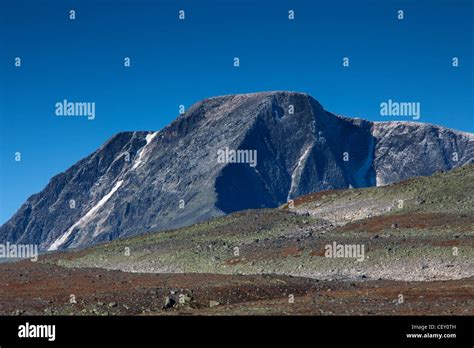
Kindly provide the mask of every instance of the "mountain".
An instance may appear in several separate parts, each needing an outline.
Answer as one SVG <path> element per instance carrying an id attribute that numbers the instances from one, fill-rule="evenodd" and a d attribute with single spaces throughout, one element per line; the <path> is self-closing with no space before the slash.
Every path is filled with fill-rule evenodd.
<path id="1" fill-rule="evenodd" d="M 0 227 L 0 242 L 39 244 L 41 250 L 52 250 L 86 246 L 101 242 L 148 232 L 184 226 L 227 213 L 252 208 L 276 207 L 295 197 L 322 190 L 385 185 L 415 176 L 432 174 L 438 171 L 445 171 L 472 162 L 474 158 L 474 135 L 427 124 L 404 122 L 374 122 L 337 116 L 326 111 L 315 99 L 303 93 L 285 92 L 266 92 L 215 97 L 197 103 L 163 130 L 155 132 L 125 132 L 117 134 L 95 152 L 53 178 L 41 192 L 30 197 L 10 220 Z"/>
<path id="2" fill-rule="evenodd" d="M 42 261 L 70 269 L 97 268 L 110 269 L 136 273 L 154 273 L 252 275 L 264 275 L 275 274 L 324 280 L 375 280 L 380 278 L 401 281 L 421 281 L 450 280 L 474 277 L 474 163 L 450 171 L 429 176 L 414 178 L 390 185 L 366 188 L 324 191 L 295 198 L 291 207 L 287 204 L 275 209 L 258 209 L 232 213 L 183 228 L 159 232 L 117 240 L 81 250 L 46 255 Z M 333 244 L 363 247 L 360 257 L 327 257 L 326 249 Z M 124 251 L 128 246 L 131 255 L 125 255 Z"/>

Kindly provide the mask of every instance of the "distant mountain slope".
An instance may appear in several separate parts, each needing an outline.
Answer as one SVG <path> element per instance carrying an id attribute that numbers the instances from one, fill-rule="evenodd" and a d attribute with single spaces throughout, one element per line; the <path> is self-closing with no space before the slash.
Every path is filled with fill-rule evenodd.
<path id="1" fill-rule="evenodd" d="M 389 186 L 347 190 L 327 191 L 296 198 L 292 208 L 250 210 L 231 214 L 179 229 L 154 233 L 116 241 L 75 252 L 71 251 L 47 256 L 43 261 L 69 267 L 96 267 L 134 272 L 167 273 L 269 274 L 280 274 L 322 279 L 359 280 L 379 278 L 408 281 L 422 281 L 474 277 L 474 163 L 446 173 L 412 179 Z M 363 261 L 348 257 L 332 258 L 325 257 L 326 246 L 334 244 L 365 246 Z"/>
<path id="2" fill-rule="evenodd" d="M 156 132 L 125 132 L 116 135 L 95 152 L 52 179 L 43 191 L 30 197 L 14 216 L 0 228 L 0 242 L 37 243 L 43 251 L 92 245 L 96 243 L 153 231 L 189 225 L 209 218 L 244 209 L 277 207 L 294 197 L 323 190 L 384 185 L 418 175 L 429 175 L 441 170 L 448 170 L 472 162 L 474 157 L 474 135 L 431 125 L 402 122 L 377 123 L 337 116 L 325 111 L 318 102 L 306 94 L 289 92 L 266 92 L 210 98 L 197 103 L 163 130 Z M 256 167 L 246 163 L 224 163 L 218 160 L 218 150 L 257 150 Z"/>

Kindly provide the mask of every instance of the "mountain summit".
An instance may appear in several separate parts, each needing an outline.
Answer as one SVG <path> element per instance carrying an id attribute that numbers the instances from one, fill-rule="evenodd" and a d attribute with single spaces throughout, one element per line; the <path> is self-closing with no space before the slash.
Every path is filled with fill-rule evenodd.
<path id="1" fill-rule="evenodd" d="M 125 132 L 117 134 L 92 154 L 78 162 L 66 171 L 55 176 L 41 192 L 30 197 L 9 221 L 0 227 L 0 242 L 39 244 L 41 250 L 53 250 L 86 246 L 123 237 L 159 230 L 179 227 L 231 212 L 251 208 L 276 207 L 295 197 L 317 191 L 332 189 L 386 185 L 415 176 L 430 175 L 437 171 L 444 171 L 472 162 L 474 158 L 474 134 L 460 132 L 433 125 L 408 122 L 374 122 L 337 116 L 328 112 L 314 99 L 307 94 L 291 92 L 264 92 L 208 98 L 197 103 L 163 130 L 154 132 Z"/>

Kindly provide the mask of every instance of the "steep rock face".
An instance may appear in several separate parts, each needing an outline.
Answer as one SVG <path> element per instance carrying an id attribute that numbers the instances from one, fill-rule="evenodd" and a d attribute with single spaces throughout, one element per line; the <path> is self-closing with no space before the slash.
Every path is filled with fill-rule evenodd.
<path id="1" fill-rule="evenodd" d="M 289 92 L 266 92 L 210 98 L 197 103 L 163 130 L 156 132 L 124 132 L 115 136 L 95 152 L 52 179 L 43 191 L 30 197 L 14 216 L 0 228 L 0 242 L 37 243 L 43 251 L 84 246 L 121 237 L 187 225 L 215 216 L 243 209 L 277 206 L 296 196 L 327 189 L 384 185 L 417 175 L 427 175 L 471 162 L 474 157 L 473 135 L 431 125 L 399 122 L 374 123 L 362 120 L 342 117 L 326 112 L 318 102 L 306 94 Z M 256 151 L 256 166 L 247 163 L 221 163 L 218 152 L 224 150 Z M 453 160 L 453 153 L 457 153 L 457 161 Z"/>
<path id="2" fill-rule="evenodd" d="M 446 170 L 474 162 L 474 134 L 453 131 L 453 130 L 428 124 L 409 122 L 375 122 L 373 126 L 373 133 L 377 141 L 375 153 L 374 166 L 377 173 L 376 185 L 384 185 L 416 176 L 426 176 L 441 170 Z"/>
<path id="3" fill-rule="evenodd" d="M 8 222 L 0 227 L 0 240 L 21 243 L 32 243 L 39 244 L 43 249 L 56 236 L 63 234 L 69 226 L 82 217 L 86 211 L 93 207 L 106 193 L 110 191 L 116 177 L 125 170 L 127 163 L 123 159 L 127 151 L 133 156 L 145 142 L 146 132 L 129 132 L 116 135 L 95 152 L 89 156 L 78 162 L 66 171 L 53 177 L 48 184 L 40 193 L 32 195 L 22 206 Z"/>

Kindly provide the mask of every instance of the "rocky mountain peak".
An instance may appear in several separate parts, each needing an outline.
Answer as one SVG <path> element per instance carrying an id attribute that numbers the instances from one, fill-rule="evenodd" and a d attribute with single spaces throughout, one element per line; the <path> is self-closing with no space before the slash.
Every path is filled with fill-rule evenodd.
<path id="1" fill-rule="evenodd" d="M 122 237 L 187 225 L 219 215 L 250 208 L 276 207 L 298 196 L 321 190 L 384 185 L 415 176 L 428 175 L 441 170 L 445 171 L 473 161 L 474 155 L 473 135 L 426 124 L 391 122 L 376 123 L 334 115 L 324 110 L 318 102 L 307 94 L 296 92 L 274 91 L 213 97 L 196 103 L 169 125 L 160 131 L 125 132 L 115 135 L 96 151 L 54 178 L 41 192 L 30 197 L 14 216 L 0 228 L 0 241 L 37 243 L 43 251 L 85 246 Z"/>

